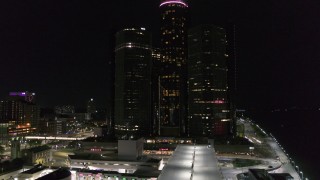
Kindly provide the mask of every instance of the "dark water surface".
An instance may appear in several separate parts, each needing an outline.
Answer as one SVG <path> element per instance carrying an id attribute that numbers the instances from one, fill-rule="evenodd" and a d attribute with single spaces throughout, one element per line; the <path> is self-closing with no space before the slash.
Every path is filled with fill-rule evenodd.
<path id="1" fill-rule="evenodd" d="M 320 180 L 320 110 L 281 110 L 274 112 L 262 112 L 264 111 L 256 112 L 249 112 L 249 116 L 257 123 L 261 125 L 263 129 L 268 132 L 273 134 L 284 148 L 289 155 L 296 163 L 303 172 L 304 176 L 309 179 L 316 180 Z"/>

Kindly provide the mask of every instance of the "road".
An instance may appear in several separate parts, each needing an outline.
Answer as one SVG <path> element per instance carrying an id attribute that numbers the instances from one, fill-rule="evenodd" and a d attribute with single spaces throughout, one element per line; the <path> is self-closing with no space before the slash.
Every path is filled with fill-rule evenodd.
<path id="1" fill-rule="evenodd" d="M 254 168 L 261 169 L 271 169 L 278 168 L 282 165 L 281 162 L 274 159 L 264 158 L 247 157 L 239 156 L 240 157 L 232 156 L 233 157 L 228 156 L 222 157 L 224 156 L 217 156 L 219 160 L 219 158 L 227 158 L 236 159 L 234 158 L 241 159 L 251 159 L 258 160 L 262 161 L 262 164 L 257 165 L 253 166 L 240 168 L 228 167 L 222 167 L 221 170 L 224 177 L 224 179 L 237 180 L 237 175 L 241 173 L 247 172 L 249 168 L 254 169 Z M 272 168 L 270 167 L 271 165 L 272 167 Z"/>
<path id="2" fill-rule="evenodd" d="M 248 167 L 239 168 L 227 167 L 220 167 L 225 180 L 237 180 L 237 174 L 247 172 L 249 168 L 267 169 L 272 173 L 288 173 L 295 179 L 300 179 L 299 175 L 292 164 L 291 164 L 289 159 L 285 151 L 277 143 L 275 139 L 267 135 L 264 130 L 257 126 L 261 130 L 263 137 L 256 133 L 252 127 L 257 125 L 249 121 L 245 120 L 241 120 L 241 123 L 243 123 L 245 128 L 245 135 L 247 139 L 253 143 L 256 147 L 261 148 L 269 152 L 267 154 L 265 158 L 261 158 L 246 156 L 248 157 L 238 156 L 233 156 L 235 155 L 225 157 L 221 156 L 217 156 L 219 160 L 219 158 L 239 158 L 259 160 L 264 163 L 259 165 Z M 272 166 L 272 168 L 269 167 Z"/>
<path id="3" fill-rule="evenodd" d="M 278 169 L 272 172 L 279 173 L 288 173 L 295 179 L 301 179 L 299 175 L 292 164 L 291 164 L 289 159 L 287 155 L 281 147 L 276 142 L 274 138 L 269 137 L 267 142 L 270 146 L 273 150 L 274 149 L 282 164 L 281 168 Z"/>

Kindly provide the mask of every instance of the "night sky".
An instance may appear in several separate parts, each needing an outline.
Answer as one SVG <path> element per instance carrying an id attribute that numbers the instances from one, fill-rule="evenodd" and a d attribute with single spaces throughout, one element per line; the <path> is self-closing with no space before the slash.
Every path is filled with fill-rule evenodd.
<path id="1" fill-rule="evenodd" d="M 7 0 L 0 2 L 0 99 L 4 98 L 10 91 L 23 91 L 28 90 L 37 93 L 37 102 L 43 107 L 66 104 L 71 104 L 80 107 L 84 107 L 88 99 L 92 97 L 97 101 L 99 107 L 107 107 L 111 99 L 111 83 L 113 55 L 114 33 L 120 28 L 142 26 L 153 32 L 155 41 L 153 45 L 158 45 L 159 21 L 158 0 L 94 0 L 88 1 L 76 0 L 62 1 L 36 0 L 28 1 L 24 0 L 16 1 Z M 320 49 L 319 45 L 320 31 L 319 2 L 315 0 L 263 0 L 190 0 L 190 27 L 199 24 L 235 23 L 237 30 L 237 54 L 238 106 L 244 108 L 263 108 L 319 106 L 320 96 Z"/>

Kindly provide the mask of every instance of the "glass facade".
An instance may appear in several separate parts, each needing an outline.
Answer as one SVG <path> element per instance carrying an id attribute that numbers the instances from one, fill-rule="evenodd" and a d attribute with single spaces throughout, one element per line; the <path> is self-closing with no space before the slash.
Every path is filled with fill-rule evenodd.
<path id="1" fill-rule="evenodd" d="M 151 124 L 152 119 L 151 114 L 151 67 L 152 59 L 151 38 L 151 34 L 143 28 L 136 29 L 135 28 L 120 30 L 116 35 L 115 64 L 115 130 L 117 135 L 121 138 L 121 137 L 125 138 L 129 136 L 142 135 L 149 135 L 152 129 Z"/>
<path id="2" fill-rule="evenodd" d="M 0 104 L 0 122 L 3 126 L 3 124 L 8 125 L 8 130 L 7 128 L 8 135 L 14 136 L 19 135 L 25 135 L 33 133 L 37 130 L 38 126 L 40 113 L 39 108 L 38 106 L 30 102 L 14 97 L 11 97 L 7 100 L 1 101 Z"/>
<path id="3" fill-rule="evenodd" d="M 170 127 L 176 127 L 181 135 L 185 132 L 186 106 L 186 69 L 187 47 L 187 12 L 188 6 L 183 0 L 178 0 L 176 1 L 161 1 L 160 6 L 161 18 L 161 28 L 160 32 L 161 42 L 161 56 L 162 54 L 159 78 L 160 112 L 160 123 L 161 128 Z"/>
<path id="4" fill-rule="evenodd" d="M 202 25 L 189 30 L 188 41 L 189 48 L 188 63 L 188 85 L 189 89 L 188 106 L 188 124 L 189 122 L 188 131 L 191 136 L 206 136 L 227 135 L 230 131 L 230 111 L 228 95 L 227 62 L 226 45 L 227 45 L 225 29 L 211 25 Z"/>

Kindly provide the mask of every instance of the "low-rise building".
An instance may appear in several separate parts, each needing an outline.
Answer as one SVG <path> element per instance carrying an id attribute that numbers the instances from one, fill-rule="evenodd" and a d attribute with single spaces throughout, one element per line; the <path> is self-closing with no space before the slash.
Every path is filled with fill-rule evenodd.
<path id="1" fill-rule="evenodd" d="M 15 179 L 20 180 L 32 179 L 36 179 L 50 172 L 51 170 L 48 171 L 47 167 L 41 166 L 42 165 L 38 165 L 34 167 L 19 174 Z"/>
<path id="2" fill-rule="evenodd" d="M 50 147 L 45 145 L 46 146 L 41 146 L 35 147 L 28 149 L 24 149 L 21 154 L 22 158 L 24 159 L 27 164 L 43 164 L 48 162 L 52 160 L 52 154 L 51 149 Z"/>
<path id="3" fill-rule="evenodd" d="M 166 165 L 164 166 L 162 171 L 157 180 L 175 180 L 173 179 L 182 180 L 191 180 L 189 179 L 196 180 L 222 180 L 221 172 L 218 163 L 214 149 L 208 145 L 178 145 L 173 154 L 169 159 Z"/>
<path id="4" fill-rule="evenodd" d="M 143 155 L 144 143 L 144 139 L 142 138 L 134 140 L 119 140 L 118 143 L 118 155 L 119 159 L 132 160 L 136 160 L 142 156 Z"/>
<path id="5" fill-rule="evenodd" d="M 110 171 L 114 171 L 120 173 L 127 173 L 131 174 L 136 172 L 138 170 L 148 170 L 153 171 L 158 170 L 162 163 L 162 161 L 158 159 L 149 158 L 145 156 L 142 157 L 138 160 L 129 160 L 119 159 L 116 154 L 106 154 L 102 156 L 101 155 L 93 154 L 71 155 L 70 154 L 68 159 L 70 166 L 72 169 L 76 168 L 80 169 L 97 170 Z"/>

